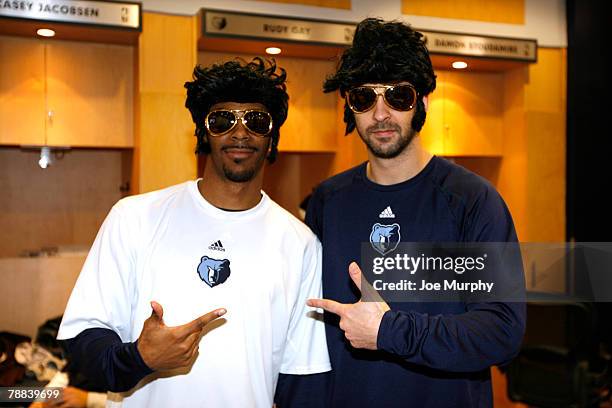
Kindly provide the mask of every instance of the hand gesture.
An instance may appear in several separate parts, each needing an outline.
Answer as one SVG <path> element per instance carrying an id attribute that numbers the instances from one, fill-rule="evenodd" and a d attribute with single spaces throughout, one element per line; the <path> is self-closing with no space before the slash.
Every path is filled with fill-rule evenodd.
<path id="1" fill-rule="evenodd" d="M 167 370 L 189 366 L 197 355 L 199 343 L 203 328 L 212 321 L 225 314 L 226 310 L 222 308 L 214 310 L 183 325 L 171 327 L 165 325 L 163 319 L 163 308 L 158 302 L 151 302 L 152 311 L 151 315 L 145 322 L 137 344 L 138 350 L 146 365 L 154 371 Z"/>
<path id="2" fill-rule="evenodd" d="M 378 332 L 384 313 L 390 309 L 388 305 L 362 276 L 362 273 L 357 263 L 353 262 L 349 265 L 349 274 L 354 283 L 362 293 L 362 297 L 357 303 L 351 304 L 343 304 L 332 300 L 324 299 L 308 299 L 307 304 L 312 307 L 317 307 L 340 316 L 339 328 L 345 332 L 345 336 L 353 347 L 373 350 L 377 350 L 377 342 Z M 368 300 L 364 301 L 364 297 Z"/>

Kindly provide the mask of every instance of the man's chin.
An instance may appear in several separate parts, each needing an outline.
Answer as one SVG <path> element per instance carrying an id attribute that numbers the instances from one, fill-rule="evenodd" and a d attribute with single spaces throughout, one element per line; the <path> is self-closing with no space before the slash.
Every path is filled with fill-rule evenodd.
<path id="1" fill-rule="evenodd" d="M 370 142 L 367 142 L 366 145 L 368 149 L 375 157 L 379 158 L 383 158 L 387 159 L 396 157 L 408 146 L 397 142 L 391 144 L 387 144 L 383 145 Z"/>
<path id="2" fill-rule="evenodd" d="M 368 147 L 369 151 L 376 157 L 378 158 L 387 159 L 391 159 L 396 157 L 404 150 L 402 149 L 390 149 L 388 150 L 374 149 L 369 146 Z"/>
<path id="3" fill-rule="evenodd" d="M 375 157 L 385 159 L 390 159 L 394 158 L 398 156 L 405 150 L 409 147 L 411 143 L 414 138 L 414 132 L 405 138 L 401 138 L 390 141 L 386 143 L 375 140 L 375 138 L 369 139 L 364 141 L 368 149 Z"/>
<path id="4" fill-rule="evenodd" d="M 256 173 L 254 169 L 237 170 L 233 170 L 226 167 L 224 167 L 223 170 L 225 178 L 230 181 L 238 183 L 245 183 L 250 181 L 254 178 Z"/>

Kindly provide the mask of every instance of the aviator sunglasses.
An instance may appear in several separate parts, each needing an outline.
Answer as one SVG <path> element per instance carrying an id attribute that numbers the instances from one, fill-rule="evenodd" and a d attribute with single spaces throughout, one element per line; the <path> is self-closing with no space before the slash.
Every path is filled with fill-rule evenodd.
<path id="1" fill-rule="evenodd" d="M 218 109 L 209 112 L 205 119 L 205 125 L 208 131 L 211 136 L 221 136 L 233 130 L 240 120 L 243 126 L 251 133 L 257 136 L 264 137 L 270 133 L 273 126 L 272 116 L 267 112 L 259 110 L 240 110 Z"/>
<path id="2" fill-rule="evenodd" d="M 418 94 L 416 90 L 412 85 L 406 84 L 398 84 L 394 85 L 367 85 L 355 87 L 348 90 L 346 100 L 351 110 L 356 113 L 363 113 L 372 109 L 376 104 L 378 95 L 382 95 L 386 105 L 395 110 L 402 111 L 408 111 L 414 108 L 416 103 Z"/>

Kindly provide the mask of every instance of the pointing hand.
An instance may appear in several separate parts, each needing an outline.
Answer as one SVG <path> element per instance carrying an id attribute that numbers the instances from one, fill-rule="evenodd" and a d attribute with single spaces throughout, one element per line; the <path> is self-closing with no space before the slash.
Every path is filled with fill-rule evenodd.
<path id="1" fill-rule="evenodd" d="M 198 346 L 203 328 L 212 321 L 225 314 L 226 310 L 222 308 L 214 310 L 197 318 L 186 324 L 172 327 L 166 326 L 163 320 L 163 308 L 158 302 L 151 301 L 152 314 L 144 323 L 143 329 L 138 339 L 137 348 L 146 365 L 154 371 L 174 369 L 189 366 L 197 356 Z"/>
<path id="2" fill-rule="evenodd" d="M 384 313 L 390 309 L 388 305 L 362 276 L 362 273 L 357 263 L 353 262 L 349 265 L 349 274 L 354 283 L 362 293 L 362 298 L 357 302 L 353 304 L 345 304 L 326 299 L 308 299 L 307 304 L 312 307 L 317 307 L 340 316 L 339 328 L 345 332 L 345 336 L 349 341 L 353 347 L 373 350 L 377 350 L 377 342 L 378 332 Z M 364 297 L 369 300 L 364 302 Z"/>

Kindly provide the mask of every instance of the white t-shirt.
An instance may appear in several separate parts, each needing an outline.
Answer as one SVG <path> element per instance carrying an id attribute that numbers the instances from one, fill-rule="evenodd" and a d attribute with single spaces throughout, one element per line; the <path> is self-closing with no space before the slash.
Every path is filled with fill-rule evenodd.
<path id="1" fill-rule="evenodd" d="M 216 308 L 226 308 L 227 312 L 201 339 L 198 357 L 190 371 L 149 375 L 130 392 L 121 395 L 124 407 L 271 407 L 278 373 L 307 374 L 329 371 L 330 367 L 323 322 L 311 316 L 312 309 L 305 305 L 306 298 L 321 297 L 321 246 L 314 234 L 303 224 L 263 193 L 261 201 L 249 210 L 235 212 L 218 209 L 206 201 L 198 190 L 195 180 L 158 191 L 122 199 L 113 207 L 98 234 L 70 297 L 58 335 L 58 339 L 70 339 L 89 328 L 108 328 L 119 334 L 123 342 L 134 342 L 139 336 L 144 322 L 151 314 L 150 300 L 155 300 L 163 306 L 165 325 L 172 326 L 184 324 Z"/>

